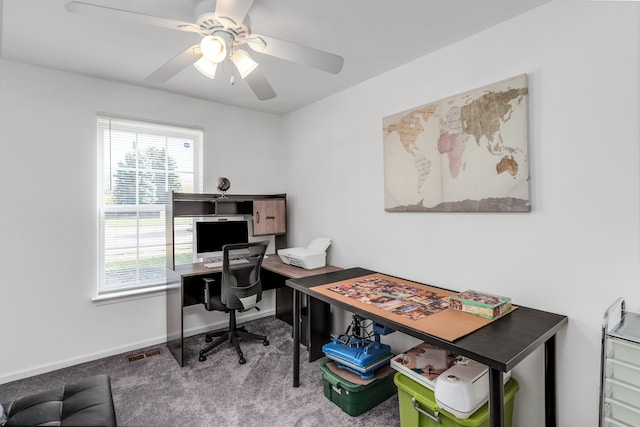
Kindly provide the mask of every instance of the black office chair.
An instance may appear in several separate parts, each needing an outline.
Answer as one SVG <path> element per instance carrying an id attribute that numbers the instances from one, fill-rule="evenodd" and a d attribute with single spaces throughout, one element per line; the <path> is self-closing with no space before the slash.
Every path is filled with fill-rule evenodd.
<path id="1" fill-rule="evenodd" d="M 240 364 L 245 364 L 246 360 L 239 345 L 239 338 L 261 340 L 265 346 L 269 345 L 268 337 L 249 333 L 244 327 L 238 328 L 236 322 L 236 312 L 242 312 L 254 308 L 258 309 L 256 303 L 260 301 L 262 296 L 262 288 L 260 276 L 261 267 L 269 241 L 224 245 L 223 250 L 223 260 L 221 281 L 219 292 L 215 292 L 217 287 L 214 281 L 205 279 L 205 299 L 204 303 L 207 310 L 212 311 L 223 311 L 229 313 L 229 329 L 219 332 L 211 332 L 206 334 L 206 341 L 211 343 L 199 352 L 199 361 L 205 361 L 207 353 L 228 339 L 234 345 L 238 355 Z M 248 251 L 248 255 L 241 256 L 249 262 L 231 265 L 230 261 L 239 250 Z M 217 341 L 212 342 L 213 337 L 218 337 Z"/>

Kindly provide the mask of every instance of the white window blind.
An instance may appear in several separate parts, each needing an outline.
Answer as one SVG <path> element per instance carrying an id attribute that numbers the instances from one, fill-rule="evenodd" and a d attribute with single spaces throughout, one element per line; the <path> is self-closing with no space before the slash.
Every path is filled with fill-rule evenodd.
<path id="1" fill-rule="evenodd" d="M 103 294 L 160 285 L 165 283 L 166 253 L 165 201 L 167 191 L 186 192 L 202 192 L 202 130 L 138 121 L 103 115 L 98 115 L 97 123 L 98 165 L 99 255 L 99 282 L 98 293 Z M 187 247 L 182 250 L 190 252 L 193 248 Z"/>

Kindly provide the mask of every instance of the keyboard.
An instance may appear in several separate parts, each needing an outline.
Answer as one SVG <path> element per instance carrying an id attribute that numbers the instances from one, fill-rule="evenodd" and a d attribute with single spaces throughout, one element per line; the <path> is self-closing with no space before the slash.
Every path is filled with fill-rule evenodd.
<path id="1" fill-rule="evenodd" d="M 209 257 L 204 264 L 205 267 L 208 268 L 222 267 L 223 263 L 223 257 Z M 229 265 L 235 265 L 249 263 L 247 259 L 243 257 L 232 257 L 229 261 Z"/>

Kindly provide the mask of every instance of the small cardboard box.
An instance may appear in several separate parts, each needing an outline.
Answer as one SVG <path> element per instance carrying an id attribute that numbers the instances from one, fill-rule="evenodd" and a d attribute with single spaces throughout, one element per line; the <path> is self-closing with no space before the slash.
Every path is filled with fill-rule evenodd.
<path id="1" fill-rule="evenodd" d="M 465 312 L 489 319 L 494 319 L 508 312 L 512 309 L 511 299 L 507 297 L 490 294 L 473 290 L 466 291 L 449 296 L 449 308 L 460 311 Z"/>

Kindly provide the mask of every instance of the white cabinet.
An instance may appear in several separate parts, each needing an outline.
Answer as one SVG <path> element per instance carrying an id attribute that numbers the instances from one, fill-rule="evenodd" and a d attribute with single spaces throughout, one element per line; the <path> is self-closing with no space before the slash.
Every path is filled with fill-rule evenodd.
<path id="1" fill-rule="evenodd" d="M 622 427 L 631 426 L 640 426 L 640 314 L 625 312 L 625 304 L 623 299 L 619 299 L 605 312 L 602 335 L 602 350 L 600 396 L 600 426 Z M 610 317 L 618 316 L 619 320 L 613 327 L 609 327 Z"/>

